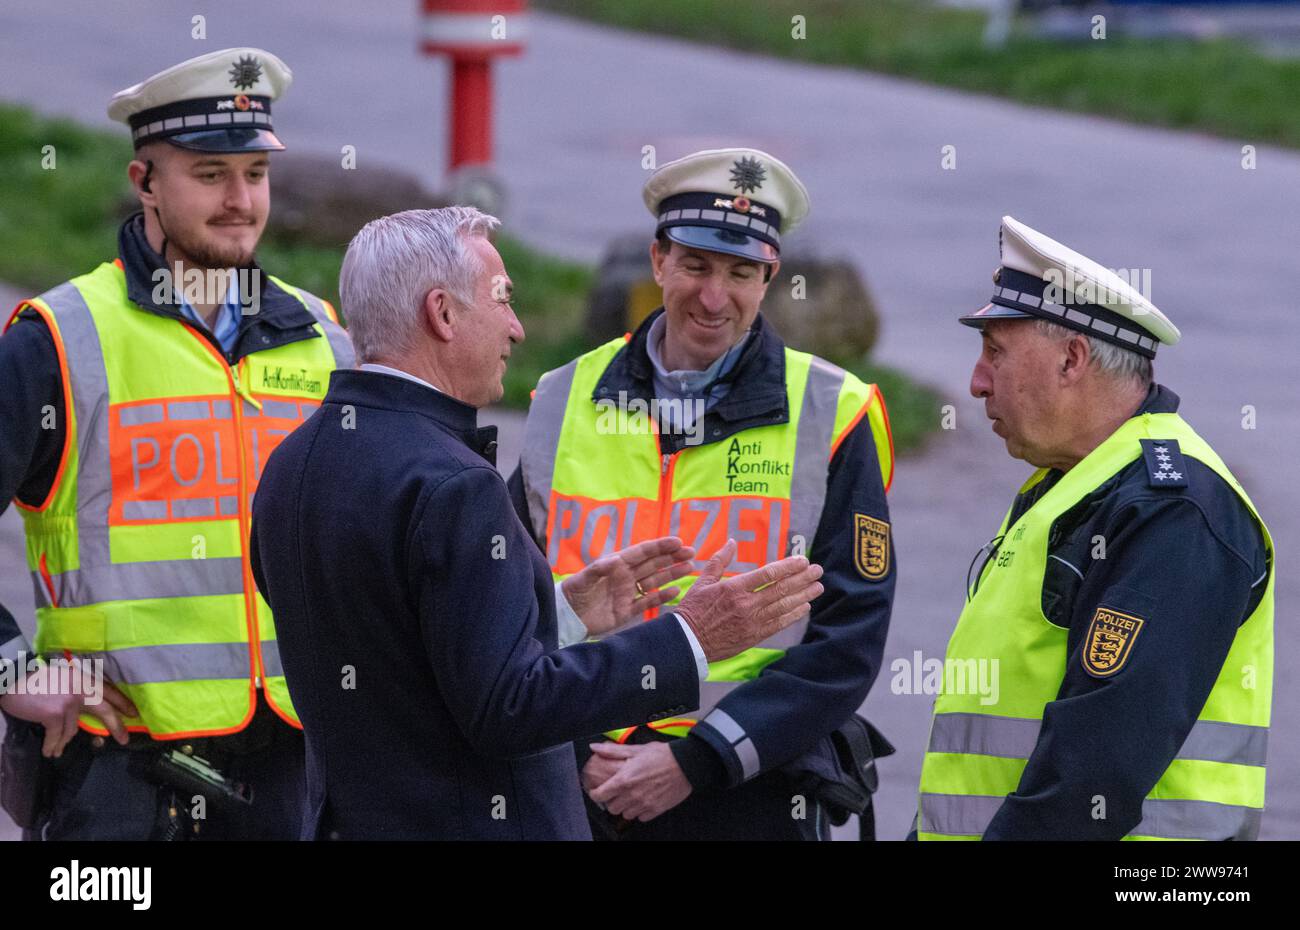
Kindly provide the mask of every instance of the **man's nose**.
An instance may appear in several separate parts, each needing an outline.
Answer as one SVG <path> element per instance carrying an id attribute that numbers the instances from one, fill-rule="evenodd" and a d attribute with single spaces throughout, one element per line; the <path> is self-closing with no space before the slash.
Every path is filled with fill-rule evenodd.
<path id="1" fill-rule="evenodd" d="M 977 398 L 983 398 L 992 395 L 992 379 L 982 358 L 975 364 L 970 383 L 970 393 Z"/>
<path id="2" fill-rule="evenodd" d="M 729 295 L 724 285 L 718 278 L 711 276 L 704 283 L 700 292 L 700 302 L 710 313 L 723 309 L 729 301 Z"/>
<path id="3" fill-rule="evenodd" d="M 509 332 L 509 336 L 512 343 L 516 344 L 524 341 L 526 337 L 523 325 L 512 309 L 511 311 L 511 323 Z"/>
<path id="4" fill-rule="evenodd" d="M 248 179 L 237 173 L 226 186 L 224 207 L 228 210 L 246 214 L 252 212 L 252 198 L 250 186 Z"/>

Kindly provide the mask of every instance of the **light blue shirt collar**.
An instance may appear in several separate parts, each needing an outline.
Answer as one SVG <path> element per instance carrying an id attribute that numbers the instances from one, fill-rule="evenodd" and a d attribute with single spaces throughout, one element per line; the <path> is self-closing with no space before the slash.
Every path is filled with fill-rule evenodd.
<path id="1" fill-rule="evenodd" d="M 237 274 L 231 274 L 224 303 L 218 308 L 214 320 L 214 325 L 210 327 L 194 307 L 181 296 L 181 311 L 187 318 L 201 327 L 209 330 L 219 343 L 226 354 L 230 353 L 238 336 L 240 320 L 242 313 Z"/>

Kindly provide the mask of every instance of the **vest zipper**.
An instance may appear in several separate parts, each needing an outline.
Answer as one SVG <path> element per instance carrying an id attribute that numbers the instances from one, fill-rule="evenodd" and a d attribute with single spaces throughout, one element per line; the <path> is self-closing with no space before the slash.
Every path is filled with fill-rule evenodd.
<path id="1" fill-rule="evenodd" d="M 238 484 L 237 517 L 239 523 L 241 568 L 245 609 L 245 619 L 251 658 L 250 677 L 256 688 L 263 674 L 255 602 L 255 583 L 252 577 L 250 555 L 248 550 L 251 527 L 251 515 L 248 511 L 248 471 L 245 450 L 241 400 L 244 399 L 238 368 L 244 359 L 232 365 L 226 357 L 214 349 L 230 386 L 232 417 L 238 465 Z M 180 321 L 206 346 L 212 346 L 211 341 L 187 320 Z M 260 410 L 261 404 L 251 400 Z"/>
<path id="2" fill-rule="evenodd" d="M 658 523 L 658 537 L 667 536 L 671 513 L 672 482 L 676 459 L 681 452 L 663 453 L 658 433 L 653 433 L 657 453 L 660 459 L 660 483 L 658 497 L 659 518 Z M 657 615 L 657 611 L 647 610 L 644 615 L 645 620 L 652 620 Z"/>

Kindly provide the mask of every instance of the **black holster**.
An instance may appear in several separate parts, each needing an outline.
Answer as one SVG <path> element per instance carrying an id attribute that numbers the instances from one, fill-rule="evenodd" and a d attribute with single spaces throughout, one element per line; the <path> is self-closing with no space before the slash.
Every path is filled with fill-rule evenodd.
<path id="1" fill-rule="evenodd" d="M 832 825 L 841 827 L 852 814 L 859 816 L 859 840 L 875 840 L 875 827 L 872 797 L 880 784 L 875 760 L 895 753 L 895 748 L 871 723 L 855 714 L 842 726 L 830 734 L 811 752 L 782 769 L 813 795 L 824 808 Z"/>
<path id="2" fill-rule="evenodd" d="M 36 825 L 49 806 L 52 783 L 52 762 L 43 756 L 44 727 L 16 718 L 6 713 L 4 717 L 6 730 L 0 755 L 0 805 L 17 826 L 25 830 L 35 829 Z"/>

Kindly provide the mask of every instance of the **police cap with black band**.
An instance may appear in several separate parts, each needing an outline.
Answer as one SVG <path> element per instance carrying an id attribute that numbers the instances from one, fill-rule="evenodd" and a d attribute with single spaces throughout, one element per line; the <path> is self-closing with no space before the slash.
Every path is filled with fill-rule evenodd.
<path id="1" fill-rule="evenodd" d="M 765 264 L 779 259 L 781 235 L 790 231 L 806 217 L 809 209 L 808 193 L 797 177 L 784 163 L 761 151 L 747 147 L 699 151 L 660 166 L 643 187 L 643 202 L 657 220 L 656 233 L 687 247 L 733 255 Z"/>
<path id="2" fill-rule="evenodd" d="M 271 105 L 292 83 L 292 71 L 276 56 L 258 48 L 231 48 L 202 55 L 182 62 L 114 95 L 108 107 L 109 117 L 130 127 L 135 148 L 158 139 L 189 150 L 219 153 L 233 153 L 284 150 L 284 146 L 272 130 Z"/>
<path id="3" fill-rule="evenodd" d="M 1002 218 L 1000 237 L 1001 265 L 994 275 L 994 290 L 990 302 L 977 311 L 960 318 L 960 322 L 979 329 L 991 319 L 1039 318 L 1047 320 L 1153 359 L 1160 342 L 1171 346 L 1179 341 L 1180 331 L 1152 302 L 1121 276 L 1007 215 Z"/>

